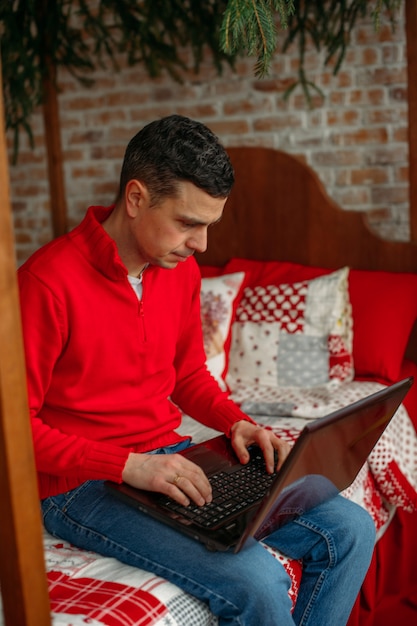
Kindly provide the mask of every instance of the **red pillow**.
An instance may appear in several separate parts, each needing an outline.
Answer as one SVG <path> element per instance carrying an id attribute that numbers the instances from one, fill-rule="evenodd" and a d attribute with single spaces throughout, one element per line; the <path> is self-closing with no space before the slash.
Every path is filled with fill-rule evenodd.
<path id="1" fill-rule="evenodd" d="M 351 269 L 349 273 L 349 290 L 352 308 L 353 322 L 353 356 L 356 376 L 361 377 L 375 376 L 392 383 L 399 379 L 401 368 L 410 334 L 417 317 L 417 275 L 410 273 L 396 273 L 392 272 L 357 270 Z M 276 284 L 306 280 L 328 273 L 334 270 L 307 266 L 290 262 L 268 261 L 257 261 L 235 258 L 227 263 L 223 271 L 229 273 L 240 271 L 246 271 L 244 286 Z"/>
<path id="2" fill-rule="evenodd" d="M 229 261 L 225 266 L 223 271 L 226 273 L 232 273 L 242 271 L 246 273 L 244 284 L 246 286 L 266 286 L 272 284 L 277 284 L 290 283 L 313 279 L 317 277 L 333 271 L 332 269 L 325 269 L 288 262 L 274 261 L 257 261 L 235 258 Z"/>
<path id="3" fill-rule="evenodd" d="M 353 352 L 356 376 L 365 376 L 373 374 L 392 382 L 399 379 L 406 348 L 412 330 L 417 317 L 417 274 L 358 270 L 351 269 L 349 277 L 349 287 L 354 323 Z"/>
<path id="4" fill-rule="evenodd" d="M 202 278 L 206 278 L 215 277 L 221 276 L 224 272 L 222 267 L 205 265 L 201 265 L 200 268 L 200 273 Z"/>

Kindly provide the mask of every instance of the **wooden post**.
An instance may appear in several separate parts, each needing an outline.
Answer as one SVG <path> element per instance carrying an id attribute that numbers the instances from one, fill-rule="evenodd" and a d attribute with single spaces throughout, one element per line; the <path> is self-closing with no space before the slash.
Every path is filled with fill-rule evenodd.
<path id="1" fill-rule="evenodd" d="M 406 0 L 406 27 L 407 49 L 408 85 L 408 123 L 409 153 L 410 217 L 410 235 L 411 241 L 417 242 L 417 4 L 416 0 Z"/>
<path id="2" fill-rule="evenodd" d="M 50 610 L 44 560 L 39 501 L 27 399 L 24 355 L 21 329 L 11 216 L 3 101 L 0 79 L 0 482 L 1 504 L 0 529 L 0 582 L 6 626 L 50 626 Z"/>
<path id="3" fill-rule="evenodd" d="M 47 62 L 48 71 L 43 80 L 43 108 L 44 128 L 47 153 L 52 229 L 54 237 L 56 237 L 66 233 L 68 228 L 67 219 L 67 211 L 64 180 L 59 114 L 59 107 L 57 90 L 56 85 L 56 70 L 51 62 Z"/>

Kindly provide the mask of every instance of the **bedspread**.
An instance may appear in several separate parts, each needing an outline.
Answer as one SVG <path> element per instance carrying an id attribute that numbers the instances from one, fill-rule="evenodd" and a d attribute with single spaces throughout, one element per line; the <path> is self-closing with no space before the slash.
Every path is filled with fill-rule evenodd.
<path id="1" fill-rule="evenodd" d="M 45 558 L 54 626 L 196 626 L 215 626 L 218 622 L 205 604 L 183 592 L 173 584 L 146 572 L 74 547 L 51 536 L 44 531 Z M 397 508 L 412 511 L 417 510 L 417 435 L 406 410 L 401 406 L 354 482 L 343 494 L 368 510 L 374 520 L 378 539 L 383 535 Z M 355 382 L 341 385 L 337 389 L 319 388 L 310 391 L 286 390 L 283 397 L 254 402 L 245 402 L 243 406 L 258 422 L 270 427 L 289 441 L 294 441 L 306 420 L 323 415 L 373 392 L 382 387 L 377 383 Z M 295 602 L 302 569 L 301 563 L 289 559 L 265 546 L 273 556 L 281 561 L 291 577 L 291 598 Z M 216 434 L 185 417 L 180 432 L 192 434 L 195 442 Z"/>
<path id="2" fill-rule="evenodd" d="M 378 535 L 381 536 L 397 507 L 409 512 L 417 511 L 417 438 L 414 426 L 404 406 L 401 405 L 369 457 L 367 463 L 362 469 L 351 486 L 343 492 L 345 496 L 366 508 L 374 520 Z M 381 384 L 373 382 L 351 382 L 351 383 L 319 387 L 307 390 L 294 389 L 283 391 L 281 397 L 278 392 L 272 401 L 244 401 L 241 407 L 257 421 L 272 428 L 278 434 L 290 441 L 295 440 L 306 421 L 323 416 L 382 388 Z"/>
<path id="3" fill-rule="evenodd" d="M 147 572 L 123 564 L 114 559 L 102 557 L 94 553 L 78 549 L 65 542 L 56 539 L 44 531 L 45 559 L 51 604 L 53 626 L 168 626 L 216 626 L 217 620 L 205 604 L 163 579 Z M 295 603 L 301 573 L 301 563 L 291 560 L 265 546 L 271 554 L 282 562 L 292 580 L 291 597 Z"/>

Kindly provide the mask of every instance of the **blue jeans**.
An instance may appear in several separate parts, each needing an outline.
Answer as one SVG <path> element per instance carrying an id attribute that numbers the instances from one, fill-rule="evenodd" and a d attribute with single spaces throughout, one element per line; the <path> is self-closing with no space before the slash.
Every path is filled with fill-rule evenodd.
<path id="1" fill-rule="evenodd" d="M 163 577 L 209 605 L 221 625 L 304 626 L 342 626 L 346 623 L 371 559 L 375 538 L 375 527 L 369 515 L 359 506 L 339 496 L 311 510 L 270 535 L 265 542 L 292 558 L 303 560 L 303 574 L 295 610 L 292 615 L 288 592 L 290 580 L 283 566 L 254 539 L 238 555 L 231 552 L 210 552 L 201 544 L 156 521 L 112 496 L 105 488 L 102 481 L 87 481 L 77 488 L 41 501 L 45 527 L 53 535 L 84 549 L 93 551 Z"/>

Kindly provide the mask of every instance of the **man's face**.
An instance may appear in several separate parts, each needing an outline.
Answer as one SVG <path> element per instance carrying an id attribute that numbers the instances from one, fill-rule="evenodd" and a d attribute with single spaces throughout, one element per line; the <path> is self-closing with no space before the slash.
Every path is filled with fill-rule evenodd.
<path id="1" fill-rule="evenodd" d="M 204 252 L 207 247 L 207 231 L 209 226 L 220 220 L 226 200 L 212 197 L 204 191 L 189 182 L 179 182 L 177 195 L 163 199 L 156 205 L 151 205 L 150 201 L 143 198 L 134 218 L 131 223 L 131 230 L 141 261 L 165 268 L 173 268 L 180 262 L 184 261 L 195 252 Z"/>

